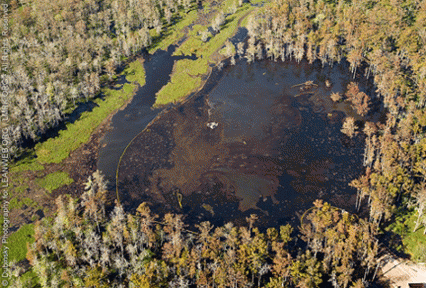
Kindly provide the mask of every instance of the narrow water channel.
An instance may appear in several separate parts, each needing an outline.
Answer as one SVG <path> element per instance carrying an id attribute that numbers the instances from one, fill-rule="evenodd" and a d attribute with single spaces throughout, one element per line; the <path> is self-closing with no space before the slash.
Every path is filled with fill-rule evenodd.
<path id="1" fill-rule="evenodd" d="M 196 59 L 195 56 L 172 56 L 175 50 L 176 46 L 170 45 L 167 51 L 159 50 L 152 55 L 144 54 L 144 65 L 146 77 L 146 84 L 138 89 L 131 102 L 122 110 L 117 112 L 113 117 L 111 121 L 111 129 L 107 132 L 102 141 L 97 165 L 99 170 L 106 176 L 110 184 L 114 185 L 117 165 L 121 154 L 129 142 L 153 120 L 163 109 L 153 109 L 152 107 L 155 101 L 155 94 L 165 85 L 170 81 L 170 77 L 173 68 L 174 62 L 183 59 Z"/>

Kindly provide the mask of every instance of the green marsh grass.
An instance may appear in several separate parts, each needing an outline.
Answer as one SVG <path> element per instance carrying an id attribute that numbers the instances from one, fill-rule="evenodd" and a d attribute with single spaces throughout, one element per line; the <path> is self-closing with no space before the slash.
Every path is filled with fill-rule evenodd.
<path id="1" fill-rule="evenodd" d="M 154 54 L 158 50 L 166 50 L 170 45 L 174 44 L 183 37 L 185 36 L 183 29 L 191 24 L 196 21 L 198 17 L 198 13 L 195 8 L 187 13 L 182 11 L 179 14 L 179 20 L 174 24 L 167 27 L 166 31 L 162 32 L 162 35 L 158 35 L 154 29 L 151 30 L 151 35 L 153 38 L 153 42 L 151 46 L 148 50 L 149 54 Z"/>
<path id="2" fill-rule="evenodd" d="M 15 232 L 11 234 L 8 238 L 6 245 L 8 248 L 8 259 L 9 263 L 13 261 L 13 262 L 17 263 L 25 259 L 26 259 L 27 249 L 27 243 L 31 244 L 35 241 L 34 236 L 34 224 L 24 224 Z M 36 274 L 30 269 L 29 271 L 19 276 L 24 281 L 30 281 L 34 285 L 38 282 Z M 4 256 L 2 252 L 0 257 L 2 264 Z M 4 272 L 3 268 L 0 268 L 2 274 Z M 3 287 L 11 287 L 7 285 Z M 2 247 L 3 252 L 5 247 Z"/>
<path id="3" fill-rule="evenodd" d="M 74 182 L 74 180 L 73 179 L 69 177 L 69 174 L 65 172 L 61 172 L 57 171 L 49 174 L 45 176 L 46 177 L 40 179 L 36 179 L 36 183 L 41 187 L 45 189 L 50 193 L 54 190 L 66 185 L 68 185 Z"/>
<path id="4" fill-rule="evenodd" d="M 395 215 L 395 220 L 389 225 L 384 229 L 387 231 L 391 231 L 396 234 L 400 236 L 402 241 L 402 246 L 395 247 L 398 251 L 407 253 L 411 256 L 411 260 L 418 262 L 426 262 L 426 238 L 423 233 L 425 228 L 422 224 L 414 233 L 413 231 L 417 217 L 417 212 L 412 209 L 407 211 L 400 209 Z"/>
<path id="5" fill-rule="evenodd" d="M 189 33 L 189 38 L 173 53 L 176 55 L 188 55 L 195 54 L 198 60 L 192 60 L 184 59 L 176 62 L 170 82 L 163 87 L 157 94 L 154 106 L 159 106 L 180 101 L 190 94 L 198 89 L 202 83 L 201 76 L 206 74 L 209 69 L 210 60 L 214 53 L 220 50 L 226 41 L 228 39 L 234 35 L 237 31 L 239 21 L 255 8 L 248 3 L 237 9 L 237 12 L 227 17 L 225 23 L 221 28 L 220 32 L 213 37 L 208 42 L 203 42 L 197 32 L 207 29 L 209 25 L 205 26 L 198 25 L 194 26 L 194 30 Z M 228 7 L 233 1 L 225 1 L 225 7 Z"/>

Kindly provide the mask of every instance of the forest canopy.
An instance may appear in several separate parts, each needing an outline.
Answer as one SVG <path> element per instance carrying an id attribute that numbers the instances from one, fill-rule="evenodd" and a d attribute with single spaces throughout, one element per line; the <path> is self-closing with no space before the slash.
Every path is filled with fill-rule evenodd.
<path id="1" fill-rule="evenodd" d="M 316 201 L 314 207 L 307 213 L 301 226 L 300 235 L 296 235 L 290 225 L 260 231 L 255 224 L 257 218 L 254 214 L 247 218 L 247 226 L 236 226 L 231 223 L 216 228 L 208 222 L 198 223 L 194 232 L 188 229 L 182 215 L 167 214 L 161 219 L 151 211 L 146 202 L 140 205 L 135 215 L 125 213 L 121 205 L 116 205 L 108 218 L 105 212 L 105 187 L 102 177 L 97 171 L 88 183 L 80 201 L 62 196 L 56 199 L 57 210 L 55 217 L 50 220 L 44 219 L 35 226 L 35 243 L 29 246 L 27 257 L 38 277 L 41 287 L 248 287 L 318 287 L 327 275 L 334 275 L 326 278 L 339 287 L 364 287 L 362 282 L 373 280 L 377 274 L 378 262 L 376 258 L 379 251 L 375 225 L 321 201 Z M 295 246 L 294 236 L 302 238 L 309 245 L 303 250 Z M 18 277 L 13 287 L 30 287 Z M 21 268 L 14 267 L 13 274 L 19 275 Z"/>

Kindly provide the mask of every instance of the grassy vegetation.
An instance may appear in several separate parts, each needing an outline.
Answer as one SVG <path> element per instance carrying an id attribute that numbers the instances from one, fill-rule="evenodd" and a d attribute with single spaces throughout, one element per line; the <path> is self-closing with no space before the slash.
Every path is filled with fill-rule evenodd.
<path id="1" fill-rule="evenodd" d="M 11 167 L 11 172 L 16 173 L 27 171 L 39 171 L 45 169 L 42 164 L 55 163 L 59 163 L 68 157 L 71 152 L 79 147 L 83 143 L 87 142 L 95 129 L 108 115 L 125 104 L 132 96 L 136 85 L 132 84 L 119 85 L 120 90 L 105 88 L 100 91 L 107 97 L 101 97 L 93 100 L 97 105 L 91 112 L 83 112 L 80 118 L 73 123 L 68 123 L 65 130 L 60 131 L 57 137 L 49 139 L 42 143 L 38 143 L 35 147 L 35 152 L 31 153 Z M 122 73 L 126 77 L 129 82 L 137 82 L 141 86 L 145 84 L 145 71 L 142 63 L 138 59 L 128 65 Z"/>
<path id="2" fill-rule="evenodd" d="M 20 184 L 16 187 L 15 192 L 18 194 L 23 194 L 29 187 L 30 186 L 26 183 L 21 183 L 23 184 Z"/>
<path id="3" fill-rule="evenodd" d="M 135 85 L 125 84 L 121 90 L 113 90 L 105 88 L 101 91 L 108 97 L 94 100 L 97 105 L 91 112 L 84 112 L 76 122 L 67 125 L 66 130 L 60 131 L 58 136 L 36 145 L 35 150 L 36 157 L 27 157 L 12 167 L 11 172 L 36 171 L 45 169 L 42 164 L 59 163 L 68 157 L 70 153 L 76 149 L 83 143 L 87 142 L 94 129 L 112 112 L 123 105 L 132 95 Z M 197 32 L 208 28 L 200 25 L 195 25 L 190 33 L 189 39 L 175 52 L 186 55 L 194 53 L 200 58 L 194 61 L 185 59 L 177 62 L 175 72 L 169 84 L 164 87 L 157 95 L 156 105 L 166 104 L 181 99 L 199 87 L 202 81 L 200 75 L 207 74 L 210 58 L 236 30 L 238 21 L 253 7 L 247 4 L 238 9 L 237 13 L 228 17 L 227 22 L 220 33 L 206 43 L 202 42 Z M 148 52 L 153 53 L 159 49 L 165 49 L 170 45 L 175 43 L 184 36 L 183 30 L 197 19 L 198 15 L 196 8 L 187 13 L 182 11 L 174 24 L 169 26 L 162 35 L 154 38 L 154 42 Z M 123 72 L 129 82 L 136 82 L 141 85 L 145 85 L 145 73 L 142 63 L 137 60 L 129 64 Z M 224 2 L 225 8 L 231 5 L 233 1 L 229 0 Z"/>
<path id="4" fill-rule="evenodd" d="M 244 20 L 243 18 L 240 24 L 241 27 L 246 27 L 250 18 L 249 17 L 245 17 Z M 258 0 L 257 2 L 259 2 Z"/>
<path id="5" fill-rule="evenodd" d="M 10 200 L 9 207 L 11 209 L 19 209 L 23 206 L 25 205 L 29 207 L 36 207 L 39 205 L 33 199 L 29 198 L 22 198 L 20 201 L 19 199 L 15 197 Z"/>
<path id="6" fill-rule="evenodd" d="M 28 283 L 29 286 L 27 287 L 41 287 L 37 285 L 39 285 L 39 281 L 36 273 L 31 269 L 25 273 L 20 276 L 24 283 Z"/>
<path id="7" fill-rule="evenodd" d="M 191 24 L 198 19 L 198 15 L 197 11 L 198 10 L 194 9 L 187 13 L 182 11 L 181 11 L 177 19 L 175 18 L 176 23 L 168 26 L 167 30 L 160 35 L 156 34 L 153 28 L 151 31 L 153 38 L 153 42 L 148 51 L 151 54 L 155 53 L 158 50 L 165 50 L 171 45 L 175 43 L 183 37 L 185 36 L 183 29 Z"/>
<path id="8" fill-rule="evenodd" d="M 18 195 L 24 194 L 25 191 L 26 193 L 26 189 L 29 188 L 28 181 L 28 179 L 15 173 L 10 177 L 10 179 L 9 188 L 13 188 L 14 192 Z"/>
<path id="9" fill-rule="evenodd" d="M 128 81 L 132 83 L 136 82 L 137 83 L 141 86 L 145 85 L 146 81 L 146 77 L 144 67 L 142 62 L 138 60 L 137 60 L 130 63 L 123 72 L 122 74 L 126 76 L 127 81 Z"/>
<path id="10" fill-rule="evenodd" d="M 226 24 L 222 27 L 220 32 L 213 37 L 208 42 L 203 42 L 197 32 L 207 29 L 208 26 L 197 25 L 189 34 L 190 37 L 175 51 L 175 55 L 187 55 L 196 54 L 198 60 L 190 60 L 186 59 L 178 61 L 175 65 L 173 73 L 170 82 L 166 85 L 157 93 L 156 98 L 155 106 L 159 106 L 181 100 L 186 96 L 198 89 L 202 82 L 200 76 L 208 72 L 210 60 L 214 53 L 220 49 L 224 45 L 225 41 L 231 37 L 237 30 L 239 21 L 250 11 L 255 9 L 249 4 L 245 4 L 237 10 L 235 14 L 229 15 L 226 19 Z M 224 2 L 224 7 L 227 7 L 235 2 L 230 0 Z"/>
<path id="11" fill-rule="evenodd" d="M 156 100 L 155 106 L 175 102 L 180 99 L 184 97 L 201 85 L 201 77 L 195 76 L 190 76 L 189 72 L 190 73 L 194 73 L 195 71 L 207 73 L 207 60 L 202 60 L 204 59 L 193 61 L 188 59 L 184 59 L 177 62 L 174 68 L 175 72 L 171 78 L 170 82 L 161 89 L 157 95 Z"/>
<path id="12" fill-rule="evenodd" d="M 34 236 L 34 224 L 24 224 L 19 230 L 11 234 L 8 238 L 8 244 L 7 242 L 9 262 L 20 262 L 26 258 L 27 248 L 27 243 L 32 243 L 35 241 Z M 34 283 L 36 283 L 36 274 L 30 270 L 30 271 L 20 276 L 23 280 L 30 279 Z M 3 254 L 2 252 L 0 258 L 1 263 L 3 263 Z M 3 269 L 1 269 L 1 273 L 3 273 Z"/>
<path id="13" fill-rule="evenodd" d="M 34 243 L 34 224 L 24 224 L 19 230 L 9 236 L 8 240 L 9 244 L 9 259 L 13 260 L 17 262 L 26 259 L 27 247 L 27 243 Z"/>
<path id="14" fill-rule="evenodd" d="M 98 125 L 111 113 L 125 104 L 131 97 L 136 86 L 132 83 L 137 83 L 141 86 L 145 84 L 145 73 L 143 64 L 137 60 L 128 65 L 123 73 L 131 84 L 123 84 L 120 90 L 104 88 L 101 90 L 105 96 L 94 100 L 97 105 L 92 111 L 83 113 L 77 121 L 67 124 L 66 129 L 59 132 L 58 136 L 36 145 L 34 152 L 12 166 L 11 171 L 17 178 L 23 171 L 40 171 L 44 169 L 44 164 L 59 163 L 68 157 L 70 153 L 89 140 L 90 136 Z M 236 30 L 238 21 L 250 10 L 254 8 L 249 5 L 244 5 L 234 14 L 228 17 L 227 22 L 222 28 L 221 32 L 205 43 L 200 40 L 199 32 L 208 28 L 208 26 L 196 25 L 189 31 L 188 39 L 175 53 L 188 55 L 194 53 L 198 56 L 198 60 L 193 61 L 187 59 L 176 62 L 175 72 L 170 83 L 163 88 L 157 97 L 157 103 L 167 103 L 181 99 L 200 86 L 202 81 L 200 76 L 208 72 L 210 58 Z M 166 49 L 170 45 L 175 43 L 180 39 L 185 36 L 184 29 L 196 21 L 198 16 L 197 8 L 187 13 L 182 12 L 167 29 L 162 35 L 154 35 L 154 42 L 148 52 L 153 53 L 159 49 Z M 35 181 L 38 185 L 50 192 L 64 185 L 74 182 L 66 172 L 55 172 Z M 24 205 L 31 207 L 36 207 L 38 203 L 27 197 L 20 198 L 16 196 L 11 202 L 12 208 L 20 208 Z M 12 235 L 20 241 L 29 237 L 28 231 L 32 226 L 25 225 Z M 29 186 L 24 183 L 17 183 L 13 188 L 15 196 L 25 191 Z M 12 259 L 21 260 L 25 257 L 26 247 L 23 243 L 19 249 L 22 254 Z M 230 6 L 232 1 L 225 1 L 225 7 Z"/>
<path id="15" fill-rule="evenodd" d="M 410 255 L 412 260 L 418 262 L 426 262 L 426 239 L 423 234 L 425 227 L 420 226 L 415 233 L 413 231 L 417 217 L 417 213 L 413 210 L 407 211 L 400 210 L 396 213 L 395 220 L 389 226 L 384 229 L 387 231 L 391 231 L 396 234 L 400 236 L 402 240 L 402 245 L 395 247 L 398 251 L 406 253 Z"/>
<path id="16" fill-rule="evenodd" d="M 97 126 L 111 113 L 125 104 L 131 97 L 136 86 L 132 84 L 124 84 L 123 88 L 119 90 L 103 89 L 103 93 L 107 96 L 103 99 L 99 98 L 93 101 L 98 105 L 90 112 L 83 112 L 81 116 L 76 122 L 68 124 L 66 130 L 60 131 L 58 137 L 48 139 L 47 141 L 37 144 L 35 148 L 38 162 L 43 164 L 48 163 L 59 163 L 68 157 L 70 153 L 89 140 L 90 136 Z"/>
<path id="17" fill-rule="evenodd" d="M 63 186 L 71 184 L 74 180 L 73 179 L 69 177 L 68 173 L 64 172 L 60 172 L 58 171 L 47 175 L 43 178 L 35 180 L 37 184 L 45 189 L 50 193 L 54 190 L 59 188 Z"/>
<path id="18" fill-rule="evenodd" d="M 34 224 L 23 224 L 19 230 L 13 233 L 8 237 L 8 241 L 7 246 L 9 250 L 8 251 L 9 262 L 12 261 L 18 262 L 23 260 L 26 258 L 27 248 L 27 243 L 34 243 Z M 3 264 L 3 252 L 0 257 Z"/>
<path id="19" fill-rule="evenodd" d="M 210 2 L 206 2 L 203 6 L 203 9 L 205 13 L 209 13 L 211 10 L 211 4 Z"/>
<path id="20" fill-rule="evenodd" d="M 37 202 L 30 198 L 26 197 L 25 197 L 23 198 L 22 198 L 20 202 L 24 205 L 28 206 L 29 207 L 38 208 L 42 208 Z"/>
<path id="21" fill-rule="evenodd" d="M 34 162 L 33 154 L 19 161 L 15 164 L 11 166 L 10 172 L 15 173 L 17 173 L 25 171 L 40 171 L 44 169 L 44 166 L 39 163 L 35 161 Z"/>

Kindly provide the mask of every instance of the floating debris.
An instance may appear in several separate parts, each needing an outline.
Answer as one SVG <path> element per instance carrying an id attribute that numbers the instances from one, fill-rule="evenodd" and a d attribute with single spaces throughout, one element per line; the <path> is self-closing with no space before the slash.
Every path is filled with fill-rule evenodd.
<path id="1" fill-rule="evenodd" d="M 209 127 L 211 129 L 215 129 L 218 125 L 218 123 L 216 122 L 209 122 L 208 124 L 207 122 L 207 127 Z"/>
<path id="2" fill-rule="evenodd" d="M 308 81 L 307 81 L 303 83 L 297 84 L 292 86 L 292 88 L 298 87 L 300 86 L 304 86 L 305 89 L 308 88 L 316 87 L 319 86 L 312 81 L 310 80 Z"/>
<path id="3" fill-rule="evenodd" d="M 183 195 L 181 193 L 177 192 L 176 193 L 177 198 L 178 202 L 178 203 L 181 209 L 183 208 L 182 205 L 182 201 Z"/>
<path id="4" fill-rule="evenodd" d="M 208 204 L 202 204 L 202 206 L 206 211 L 210 212 L 213 217 L 215 214 L 214 210 L 212 206 Z"/>
<path id="5" fill-rule="evenodd" d="M 316 92 L 314 91 L 305 91 L 303 92 L 302 92 L 296 95 L 294 95 L 294 97 L 298 97 L 306 95 L 310 96 L 308 95 L 315 95 Z"/>

